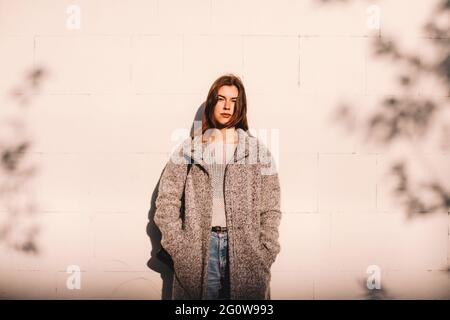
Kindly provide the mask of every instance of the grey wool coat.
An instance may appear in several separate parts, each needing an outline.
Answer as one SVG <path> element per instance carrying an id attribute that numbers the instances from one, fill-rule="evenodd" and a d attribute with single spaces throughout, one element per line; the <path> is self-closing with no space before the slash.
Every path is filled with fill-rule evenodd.
<path id="1" fill-rule="evenodd" d="M 227 221 L 230 279 L 230 299 L 270 299 L 271 266 L 280 252 L 279 235 L 279 227 L 281 218 L 280 203 L 280 185 L 277 170 L 271 153 L 258 139 L 242 129 L 238 128 L 238 143 L 232 160 L 226 165 L 224 181 L 225 212 Z M 201 136 L 197 135 L 186 139 L 172 154 L 162 173 L 159 186 L 154 220 L 162 234 L 161 245 L 171 255 L 174 266 L 174 278 L 172 286 L 172 299 L 206 299 L 208 261 L 209 261 L 213 193 L 207 164 L 203 158 Z M 189 160 L 192 165 L 188 168 Z"/>

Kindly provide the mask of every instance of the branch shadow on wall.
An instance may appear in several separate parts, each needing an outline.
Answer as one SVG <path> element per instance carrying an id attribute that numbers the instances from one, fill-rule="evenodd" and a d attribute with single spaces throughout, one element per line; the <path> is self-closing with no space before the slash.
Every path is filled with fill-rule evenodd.
<path id="1" fill-rule="evenodd" d="M 362 122 L 366 142 L 384 145 L 391 145 L 399 141 L 413 145 L 427 138 L 427 134 L 433 129 L 442 114 L 448 111 L 449 106 L 441 103 L 436 97 L 431 97 L 415 95 L 411 92 L 419 85 L 420 78 L 430 79 L 439 85 L 443 90 L 442 95 L 448 97 L 450 90 L 450 56 L 449 52 L 450 42 L 450 27 L 437 26 L 434 21 L 439 21 L 438 16 L 450 14 L 450 1 L 446 0 L 440 3 L 425 26 L 424 30 L 435 35 L 430 38 L 435 58 L 429 62 L 418 53 L 403 52 L 394 42 L 386 37 L 374 37 L 373 52 L 376 58 L 387 60 L 396 68 L 404 66 L 398 73 L 397 81 L 403 90 L 399 96 L 387 96 L 382 99 L 376 111 Z M 440 181 L 439 177 L 433 177 L 432 181 L 422 185 L 421 190 L 414 186 L 410 177 L 408 160 L 402 160 L 391 165 L 391 174 L 397 181 L 397 186 L 394 191 L 394 196 L 403 200 L 407 215 L 411 217 L 420 214 L 435 212 L 450 212 L 450 190 Z M 341 105 L 335 112 L 335 119 L 342 122 L 349 128 L 354 127 L 356 108 L 348 105 Z M 443 123 L 440 134 L 442 141 L 448 141 L 450 123 Z M 433 194 L 434 201 L 430 202 L 423 199 L 420 194 L 427 191 Z M 442 144 L 442 151 L 447 153 L 450 149 L 448 144 Z"/>
<path id="2" fill-rule="evenodd" d="M 423 28 L 426 33 L 434 35 L 429 38 L 433 55 L 433 59 L 427 59 L 417 52 L 406 52 L 401 50 L 394 41 L 385 36 L 374 38 L 372 46 L 374 58 L 387 61 L 398 71 L 396 80 L 401 88 L 401 93 L 397 96 L 386 96 L 382 98 L 374 113 L 356 123 L 357 116 L 357 108 L 347 104 L 340 105 L 335 111 L 333 119 L 338 121 L 354 134 L 361 133 L 365 143 L 388 146 L 400 142 L 416 148 L 415 152 L 420 153 L 413 161 L 425 161 L 424 151 L 417 148 L 418 144 L 428 138 L 430 132 L 438 126 L 442 152 L 450 152 L 450 122 L 438 123 L 448 111 L 450 107 L 437 98 L 438 93 L 431 96 L 414 94 L 414 90 L 423 83 L 424 79 L 436 85 L 435 90 L 441 90 L 442 97 L 448 97 L 450 93 L 450 24 L 437 26 L 436 21 L 442 21 L 441 17 L 450 15 L 450 0 L 442 0 L 435 9 Z M 396 182 L 396 186 L 393 191 L 393 196 L 401 201 L 409 218 L 435 212 L 450 212 L 450 193 L 449 186 L 445 184 L 449 177 L 431 176 L 429 181 L 415 184 L 411 172 L 412 161 L 406 159 L 390 164 L 390 174 Z M 318 0 L 324 3 L 341 2 L 337 0 Z M 427 200 L 422 196 L 424 193 L 431 195 Z M 360 132 L 355 132 L 359 124 Z M 429 164 L 423 163 L 425 169 Z"/>
<path id="3" fill-rule="evenodd" d="M 450 24 L 448 18 L 450 14 L 450 0 L 440 0 L 427 18 L 421 30 L 429 36 L 420 38 L 424 50 L 415 51 L 403 49 L 392 37 L 386 35 L 374 37 L 371 46 L 373 59 L 386 61 L 396 73 L 395 81 L 400 89 L 398 94 L 386 95 L 379 100 L 374 110 L 368 115 L 360 115 L 358 108 L 350 103 L 342 103 L 333 112 L 332 121 L 339 123 L 352 135 L 360 136 L 366 145 L 374 145 L 388 148 L 399 145 L 406 146 L 413 156 L 402 155 L 390 162 L 388 168 L 388 179 L 394 184 L 390 194 L 401 207 L 407 219 L 413 219 L 420 216 L 428 216 L 434 213 L 450 215 L 450 183 L 448 157 L 437 158 L 432 163 L 426 153 L 426 146 L 431 146 L 435 154 L 448 155 L 450 151 L 450 106 L 448 98 L 450 94 Z M 392 299 L 386 291 L 369 290 L 361 279 L 366 292 L 365 299 Z M 345 5 L 353 0 L 316 0 L 325 5 L 331 3 Z M 450 266 L 445 266 L 440 271 L 450 275 Z M 422 175 L 414 175 L 419 167 Z M 429 90 L 424 84 L 433 86 Z"/>
<path id="4" fill-rule="evenodd" d="M 172 295 L 172 286 L 174 275 L 173 262 L 169 254 L 161 247 L 161 232 L 155 223 L 154 218 L 156 210 L 156 201 L 158 194 L 160 181 L 163 171 L 162 171 L 155 187 L 152 193 L 150 207 L 148 214 L 148 223 L 146 228 L 146 232 L 150 239 L 151 245 L 150 259 L 148 260 L 147 265 L 150 269 L 160 274 L 162 281 L 162 291 L 161 300 L 170 300 Z M 198 108 L 191 126 L 190 133 L 191 138 L 198 133 L 198 127 L 194 124 L 199 124 L 201 123 L 205 107 L 205 103 L 202 103 Z"/>
<path id="5" fill-rule="evenodd" d="M 388 300 L 392 299 L 389 290 L 386 289 L 385 286 L 378 288 L 374 288 L 370 289 L 367 282 L 367 279 L 363 278 L 362 278 L 357 280 L 357 281 L 359 285 L 362 289 L 364 293 L 362 296 L 363 299 L 368 300 Z"/>
<path id="6" fill-rule="evenodd" d="M 2 106 L 2 113 L 0 120 L 0 204 L 5 216 L 0 223 L 0 241 L 13 250 L 27 254 L 38 254 L 40 250 L 38 240 L 40 228 L 36 220 L 38 209 L 34 197 L 28 188 L 37 173 L 38 169 L 30 155 L 33 145 L 32 139 L 29 133 L 25 114 L 32 105 L 33 96 L 39 92 L 44 79 L 49 73 L 45 67 L 32 67 L 25 75 L 23 82 L 10 91 L 8 97 L 12 101 Z"/>

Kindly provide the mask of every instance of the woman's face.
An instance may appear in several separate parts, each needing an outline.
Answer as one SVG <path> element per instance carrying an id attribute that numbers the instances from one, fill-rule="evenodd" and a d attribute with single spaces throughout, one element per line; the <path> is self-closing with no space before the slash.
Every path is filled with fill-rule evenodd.
<path id="1" fill-rule="evenodd" d="M 238 88 L 233 85 L 230 86 L 226 85 L 219 88 L 218 95 L 218 100 L 215 106 L 214 111 L 214 116 L 216 121 L 224 125 L 229 121 L 235 110 L 235 106 L 238 95 Z"/>

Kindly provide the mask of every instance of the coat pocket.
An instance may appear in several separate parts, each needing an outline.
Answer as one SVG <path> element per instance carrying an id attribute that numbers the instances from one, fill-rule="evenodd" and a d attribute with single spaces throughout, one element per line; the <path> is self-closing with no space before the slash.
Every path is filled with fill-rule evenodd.
<path id="1" fill-rule="evenodd" d="M 265 246 L 260 242 L 258 242 L 257 253 L 257 255 L 259 259 L 260 264 L 262 265 L 265 272 L 270 273 L 270 270 L 271 266 L 269 253 Z"/>
<path id="2" fill-rule="evenodd" d="M 187 253 L 185 249 L 186 243 L 185 241 L 184 230 L 182 229 L 177 231 L 174 235 L 173 240 L 170 244 L 171 250 L 171 254 L 173 261 L 177 260 L 180 256 L 181 255 L 182 256 Z"/>

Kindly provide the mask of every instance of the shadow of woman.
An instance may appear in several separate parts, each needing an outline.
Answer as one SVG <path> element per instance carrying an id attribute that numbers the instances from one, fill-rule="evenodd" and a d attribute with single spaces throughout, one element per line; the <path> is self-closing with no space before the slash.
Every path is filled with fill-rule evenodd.
<path id="1" fill-rule="evenodd" d="M 156 210 L 156 204 L 155 204 L 158 194 L 159 180 L 153 192 L 151 200 L 151 206 L 148 215 L 148 222 L 146 230 L 151 242 L 151 248 L 150 258 L 146 265 L 153 271 L 160 273 L 163 282 L 161 298 L 163 300 L 171 300 L 173 278 L 174 274 L 173 269 L 173 263 L 171 258 L 161 246 L 161 233 L 154 221 L 154 217 Z"/>

